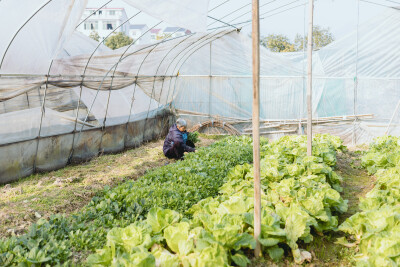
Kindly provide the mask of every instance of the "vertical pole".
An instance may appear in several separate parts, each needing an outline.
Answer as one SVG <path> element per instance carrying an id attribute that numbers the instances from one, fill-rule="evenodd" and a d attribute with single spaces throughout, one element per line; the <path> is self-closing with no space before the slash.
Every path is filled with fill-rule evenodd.
<path id="1" fill-rule="evenodd" d="M 252 119 L 253 131 L 253 153 L 254 175 L 254 237 L 256 240 L 255 257 L 261 257 L 261 246 L 258 240 L 261 233 L 261 197 L 260 174 L 260 146 L 259 123 L 259 104 L 260 102 L 259 97 L 260 61 L 259 48 L 260 44 L 259 15 L 259 0 L 252 0 L 252 7 L 252 53 L 253 61 L 252 65 L 253 71 L 253 115 Z"/>
<path id="2" fill-rule="evenodd" d="M 29 99 L 28 92 L 26 92 L 26 97 L 27 101 L 28 109 L 30 109 L 30 104 Z"/>
<path id="3" fill-rule="evenodd" d="M 397 113 L 400 106 L 400 99 L 399 102 L 398 102 L 396 107 L 394 113 L 393 113 L 388 125 L 386 131 L 385 130 L 385 135 L 388 135 L 390 128 L 391 125 L 393 121 L 395 116 Z"/>
<path id="4" fill-rule="evenodd" d="M 309 21 L 308 44 L 308 61 L 307 59 L 308 64 L 307 97 L 307 109 L 308 113 L 307 126 L 307 155 L 310 156 L 312 155 L 312 61 L 313 39 L 313 18 L 314 4 L 314 0 L 309 0 Z"/>
<path id="5" fill-rule="evenodd" d="M 358 62 L 359 42 L 359 19 L 360 11 L 359 0 L 357 0 L 357 19 L 356 38 L 356 55 L 355 70 L 354 85 L 353 104 L 353 112 L 354 120 L 353 124 L 352 143 L 353 147 L 356 143 L 356 127 L 357 117 L 356 113 L 357 113 L 356 107 L 357 103 L 357 97 L 358 77 Z"/>
<path id="6" fill-rule="evenodd" d="M 209 117 L 211 120 L 211 105 L 212 95 L 211 97 L 212 91 L 212 42 L 210 42 L 210 52 L 209 65 L 210 63 L 209 70 L 209 79 L 210 77 L 209 84 Z"/>
<path id="7" fill-rule="evenodd" d="M 303 52 L 302 75 L 302 84 L 301 99 L 299 117 L 299 126 L 298 134 L 303 136 L 304 132 L 303 126 L 302 122 L 302 119 L 304 115 L 304 106 L 306 82 L 306 69 L 305 71 L 306 47 L 305 39 L 306 33 L 306 10 L 307 6 L 305 5 L 304 4 L 303 23 L 303 36 L 302 40 Z"/>

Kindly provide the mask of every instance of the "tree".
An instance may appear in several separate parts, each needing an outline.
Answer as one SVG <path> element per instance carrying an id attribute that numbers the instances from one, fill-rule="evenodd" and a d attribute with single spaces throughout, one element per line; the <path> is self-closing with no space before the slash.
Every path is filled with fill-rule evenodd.
<path id="1" fill-rule="evenodd" d="M 261 44 L 262 45 L 266 47 L 273 52 L 291 52 L 295 51 L 295 49 L 294 44 L 292 44 L 287 36 L 279 34 L 271 34 L 266 37 L 262 38 L 260 42 Z"/>
<path id="2" fill-rule="evenodd" d="M 99 42 L 100 38 L 99 34 L 95 31 L 92 31 L 89 36 L 89 37 L 98 42 Z"/>
<path id="3" fill-rule="evenodd" d="M 132 43 L 133 39 L 126 35 L 122 32 L 118 32 L 116 35 L 115 33 L 105 41 L 105 45 L 110 48 L 114 50 L 124 46 L 126 46 Z"/>
<path id="4" fill-rule="evenodd" d="M 330 33 L 329 28 L 323 28 L 317 25 L 313 27 L 313 50 L 317 50 L 325 46 L 334 41 L 334 37 L 332 33 Z M 294 44 L 297 52 L 298 51 L 302 51 L 304 47 L 307 48 L 308 38 L 309 37 L 305 36 L 304 37 L 299 34 L 297 34 L 295 38 L 295 42 Z"/>
<path id="5" fill-rule="evenodd" d="M 271 34 L 261 39 L 260 44 L 266 47 L 273 52 L 287 52 L 302 51 L 303 47 L 307 48 L 307 40 L 308 40 L 307 36 L 303 36 L 298 33 L 295 38 L 294 43 L 292 43 L 287 36 L 279 34 Z M 313 27 L 313 49 L 317 50 L 325 46 L 334 41 L 334 37 L 332 33 L 330 33 L 329 28 L 323 28 L 317 25 Z"/>

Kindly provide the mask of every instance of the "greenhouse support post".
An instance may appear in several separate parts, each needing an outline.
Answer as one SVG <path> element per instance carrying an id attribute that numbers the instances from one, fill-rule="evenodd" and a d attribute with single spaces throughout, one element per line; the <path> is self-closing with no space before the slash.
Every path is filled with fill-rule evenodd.
<path id="1" fill-rule="evenodd" d="M 259 20 L 259 0 L 253 0 L 252 5 L 252 15 L 253 13 L 252 22 L 252 53 L 253 61 L 252 65 L 253 71 L 253 116 L 252 120 L 253 132 L 253 153 L 254 175 L 254 237 L 256 240 L 255 257 L 261 257 L 261 246 L 258 239 L 261 233 L 261 197 L 260 174 L 260 157 L 259 112 L 259 106 L 260 102 L 259 97 L 260 61 L 259 48 L 260 44 L 259 37 L 260 39 Z"/>
<path id="2" fill-rule="evenodd" d="M 359 48 L 359 28 L 360 8 L 360 0 L 357 0 L 357 16 L 356 37 L 356 49 L 355 70 L 355 76 L 353 80 L 354 82 L 353 104 L 353 110 L 354 120 L 353 124 L 352 141 L 352 143 L 353 147 L 356 143 L 356 136 L 357 110 L 357 98 L 358 78 L 358 68 Z"/>
<path id="3" fill-rule="evenodd" d="M 312 61 L 313 39 L 313 18 L 314 4 L 314 0 L 309 0 L 309 21 L 308 44 L 308 69 L 307 92 L 307 110 L 308 114 L 307 125 L 307 155 L 310 156 L 312 155 Z"/>
<path id="4" fill-rule="evenodd" d="M 209 112 L 209 116 L 211 120 L 211 105 L 212 95 L 211 97 L 212 91 L 212 42 L 210 42 L 210 50 L 209 65 L 210 63 L 209 70 L 209 106 L 208 108 Z"/>

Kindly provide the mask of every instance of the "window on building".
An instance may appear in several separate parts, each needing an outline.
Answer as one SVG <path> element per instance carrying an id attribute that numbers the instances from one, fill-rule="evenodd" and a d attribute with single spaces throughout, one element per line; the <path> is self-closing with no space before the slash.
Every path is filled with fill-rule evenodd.
<path id="1" fill-rule="evenodd" d="M 104 21 L 103 24 L 103 30 L 112 30 L 116 28 L 116 22 L 114 21 L 115 22 L 111 21 Z"/>
<path id="2" fill-rule="evenodd" d="M 111 21 L 105 21 L 107 22 L 103 22 L 103 30 L 112 30 L 116 28 L 116 22 L 114 21 L 115 22 Z"/>
<path id="3" fill-rule="evenodd" d="M 110 10 L 109 13 L 109 15 L 113 16 L 114 14 L 115 16 L 115 10 Z"/>
<path id="4" fill-rule="evenodd" d="M 98 30 L 98 22 L 96 21 L 86 21 L 84 24 L 84 30 Z"/>
<path id="5" fill-rule="evenodd" d="M 102 11 L 100 10 L 98 11 L 99 15 L 102 15 Z"/>

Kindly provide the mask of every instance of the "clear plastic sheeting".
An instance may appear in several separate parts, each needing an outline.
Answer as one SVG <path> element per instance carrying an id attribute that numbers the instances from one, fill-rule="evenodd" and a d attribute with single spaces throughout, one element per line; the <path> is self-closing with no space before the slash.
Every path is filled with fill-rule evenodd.
<path id="1" fill-rule="evenodd" d="M 333 132 L 345 139 L 346 143 L 352 144 L 369 142 L 375 137 L 386 133 L 399 134 L 400 92 L 400 68 L 398 38 L 400 34 L 400 10 L 391 9 L 363 25 L 352 33 L 315 52 L 313 56 L 313 122 L 318 132 Z M 180 69 L 181 74 L 172 85 L 174 96 L 173 105 L 182 112 L 178 113 L 198 123 L 200 117 L 204 120 L 235 118 L 236 121 L 251 120 L 251 97 L 252 83 L 250 62 L 251 48 L 250 39 L 237 33 L 232 33 L 195 52 Z M 265 134 L 273 137 L 278 133 L 293 133 L 304 132 L 304 125 L 300 128 L 306 117 L 306 75 L 304 67 L 307 63 L 305 53 L 271 53 L 261 47 L 260 86 L 260 117 L 266 123 L 262 126 L 271 130 Z M 280 127 L 272 127 L 277 123 Z"/>
<path id="2" fill-rule="evenodd" d="M 106 126 L 128 123 L 128 119 L 134 119 L 137 114 L 153 110 L 158 108 L 158 103 L 149 97 L 137 86 L 132 85 L 123 89 L 109 92 L 107 91 L 95 91 L 84 87 L 82 91 L 81 100 L 89 109 L 90 111 L 100 123 L 105 123 Z M 80 88 L 73 88 L 74 92 L 79 95 Z"/>
<path id="3" fill-rule="evenodd" d="M 61 52 L 58 54 L 58 58 L 62 58 L 80 55 L 85 54 L 89 54 L 96 50 L 100 52 L 109 51 L 110 51 L 110 48 L 109 48 L 102 43 L 100 44 L 96 41 L 78 31 L 74 31 L 74 32 L 71 37 L 67 40 L 63 47 Z"/>
<path id="4" fill-rule="evenodd" d="M 400 11 L 397 9 L 389 9 L 389 10 L 365 23 L 359 26 L 358 45 L 357 49 L 357 35 L 356 31 L 336 41 L 325 47 L 316 53 L 323 66 L 323 72 L 316 72 L 315 75 L 324 75 L 338 77 L 350 77 L 352 78 L 356 76 L 356 62 L 357 64 L 357 76 L 360 78 L 396 78 L 400 77 L 400 62 L 398 58 L 400 51 L 398 36 L 400 35 Z"/>
<path id="5" fill-rule="evenodd" d="M 71 35 L 80 19 L 84 9 L 87 4 L 87 0 L 32 0 L 28 1 L 22 0 L 4 0 L 0 2 L 0 11 L 12 13 L 12 16 L 3 14 L 0 17 L 0 32 L 2 36 L 0 40 L 0 74 L 47 74 L 52 60 L 57 56 L 65 42 Z"/>
<path id="6" fill-rule="evenodd" d="M 206 32 L 206 26 L 209 0 L 124 0 L 125 2 L 134 7 L 145 12 L 154 17 L 164 21 L 170 24 L 194 31 L 199 32 Z"/>
<path id="7" fill-rule="evenodd" d="M 4 101 L 12 99 L 25 93 L 27 93 L 35 89 L 37 89 L 47 81 L 44 77 L 2 77 L 0 80 L 0 101 Z"/>
<path id="8" fill-rule="evenodd" d="M 0 145 L 20 141 L 34 139 L 38 136 L 41 118 L 41 108 L 34 108 L 20 111 L 5 113 L 7 114 L 0 114 Z M 48 108 L 43 115 L 41 134 L 42 137 L 71 132 L 74 130 L 75 118 L 64 115 Z M 88 123 L 84 123 L 78 119 L 79 124 L 91 125 Z"/>
<path id="9" fill-rule="evenodd" d="M 175 115 L 183 116 L 192 124 L 217 120 L 230 123 L 244 134 L 251 134 L 252 92 L 251 38 L 230 26 L 225 30 L 214 30 L 165 39 L 153 44 L 138 45 L 134 43 L 113 51 L 74 31 L 87 1 L 1 0 L 0 11 L 18 9 L 14 16 L 0 16 L 0 59 L 0 184 L 38 171 L 60 168 L 70 162 L 85 160 L 104 152 L 116 152 L 158 137 L 166 132 Z M 338 134 L 348 145 L 369 142 L 376 136 L 387 134 L 400 134 L 400 55 L 398 37 L 400 33 L 400 10 L 392 9 L 363 25 L 347 36 L 317 51 L 313 54 L 313 120 L 314 132 Z M 306 117 L 306 57 L 304 53 L 273 53 L 261 46 L 260 53 L 260 105 L 261 133 L 272 138 L 287 134 L 304 133 Z M 207 12 L 208 1 L 147 1 L 125 0 L 134 6 L 156 17 L 162 12 L 161 19 L 177 26 L 199 31 Z M 166 11 L 165 4 L 176 3 L 173 9 Z"/>
<path id="10" fill-rule="evenodd" d="M 58 75 L 69 76 L 68 85 L 72 85 L 83 81 L 84 86 L 92 89 L 105 90 L 117 90 L 135 83 L 140 86 L 145 93 L 152 96 L 158 101 L 164 104 L 169 100 L 165 93 L 161 92 L 162 87 L 170 83 L 169 79 L 175 77 L 179 74 L 180 67 L 193 52 L 205 45 L 225 36 L 234 30 L 226 30 L 213 33 L 200 33 L 164 41 L 151 45 L 139 45 L 124 47 L 113 51 L 105 52 L 96 51 L 94 55 L 89 54 L 55 60 L 51 70 L 52 75 Z M 210 64 L 204 60 L 198 62 L 198 68 L 204 68 L 203 64 Z M 50 84 L 57 84 L 57 79 L 50 79 Z M 80 77 L 82 73 L 85 73 L 85 77 Z M 59 80 L 59 86 L 63 80 Z"/>

